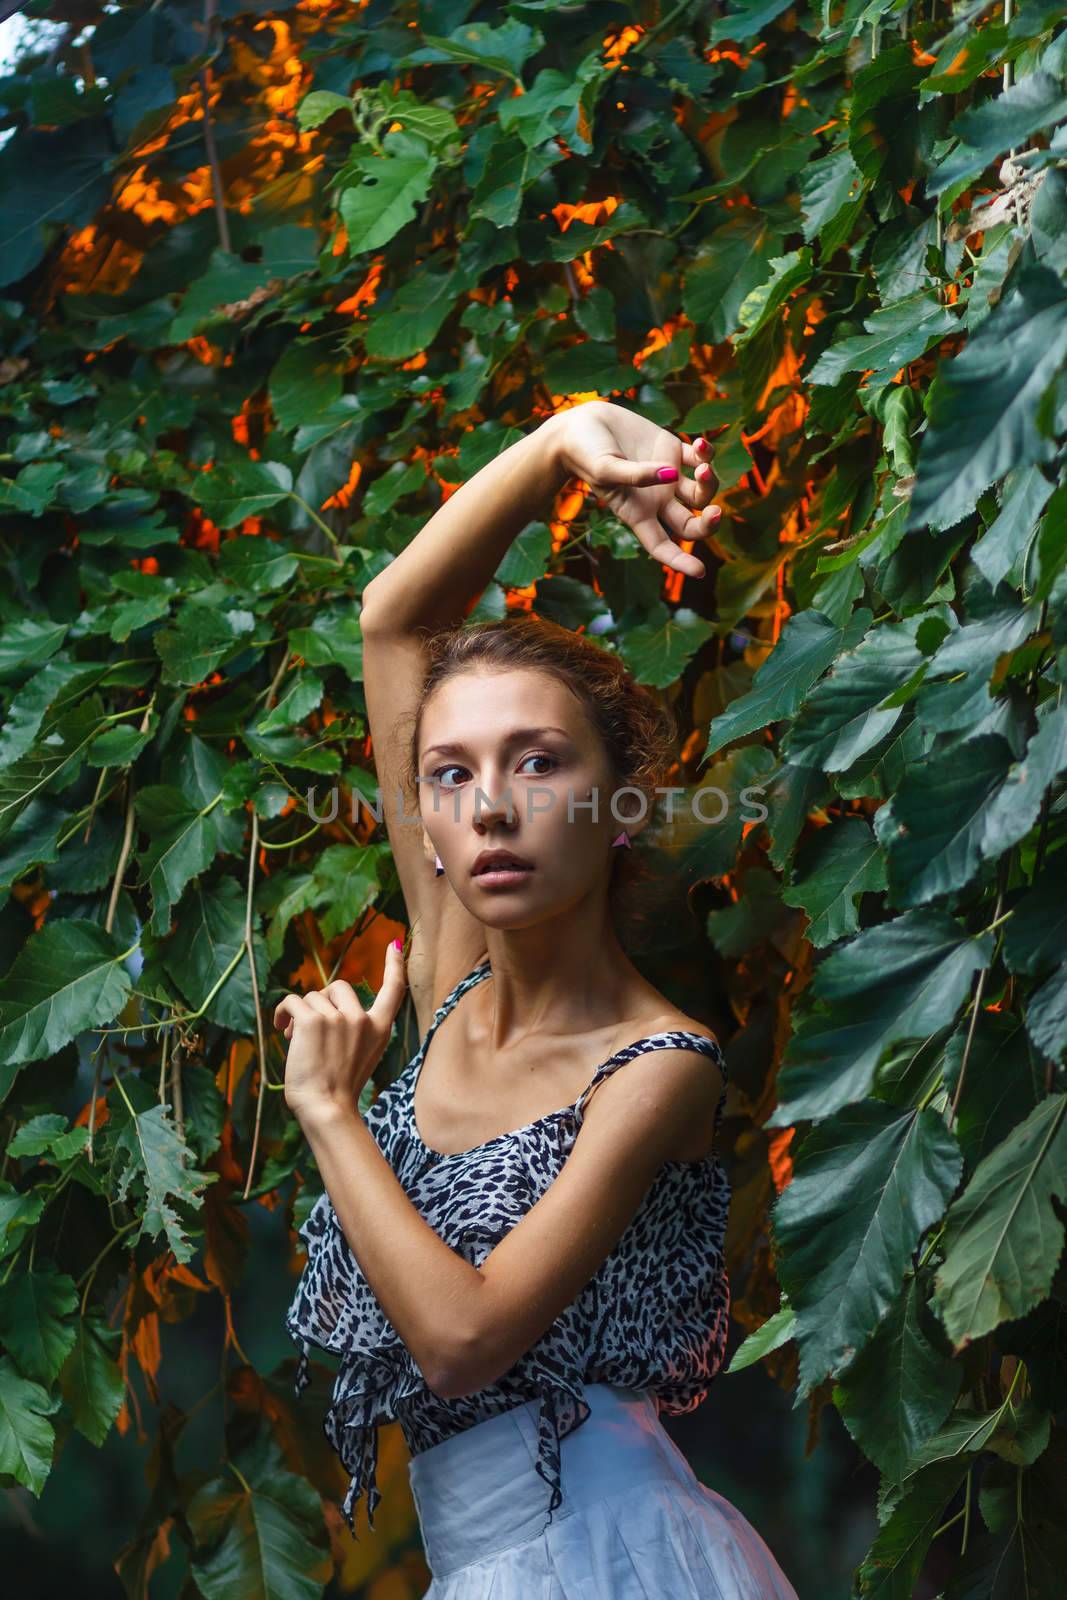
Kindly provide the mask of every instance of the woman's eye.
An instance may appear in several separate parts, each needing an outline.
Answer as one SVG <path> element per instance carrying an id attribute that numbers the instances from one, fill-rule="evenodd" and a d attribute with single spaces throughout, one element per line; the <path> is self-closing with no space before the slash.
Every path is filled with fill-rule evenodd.
<path id="1" fill-rule="evenodd" d="M 556 758 L 546 753 L 536 753 L 524 758 L 523 765 L 528 761 L 533 761 L 548 762 L 549 766 L 548 771 L 553 770 L 557 764 Z M 541 776 L 547 775 L 547 772 L 543 771 L 534 775 Z"/>
<path id="2" fill-rule="evenodd" d="M 466 771 L 456 763 L 435 769 L 431 776 L 441 782 L 443 787 L 455 787 L 456 785 L 443 782 L 442 777 L 443 773 L 454 771 Z"/>

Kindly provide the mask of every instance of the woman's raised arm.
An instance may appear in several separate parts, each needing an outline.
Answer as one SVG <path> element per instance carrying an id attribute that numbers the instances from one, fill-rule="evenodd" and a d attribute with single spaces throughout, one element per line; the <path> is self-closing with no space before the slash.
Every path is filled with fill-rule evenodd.
<path id="1" fill-rule="evenodd" d="M 549 512 L 554 496 L 570 477 L 579 476 L 628 525 L 654 560 L 700 577 L 704 569 L 699 557 L 681 550 L 670 535 L 697 540 L 715 529 L 718 509 L 708 506 L 714 481 L 703 439 L 690 444 L 626 408 L 595 400 L 553 415 L 504 450 L 450 496 L 403 551 L 364 588 L 362 615 L 364 685 L 378 785 L 411 930 L 406 970 L 421 1033 L 425 1033 L 434 1008 L 485 951 L 482 925 L 467 911 L 444 876 L 437 878 L 421 827 L 403 819 L 402 778 L 407 759 L 408 739 L 426 673 L 422 633 L 459 623 L 491 579 L 514 539 L 528 524 Z M 681 477 L 682 465 L 697 466 L 697 481 Z"/>
<path id="2" fill-rule="evenodd" d="M 456 489 L 408 545 L 363 591 L 361 625 L 365 636 L 405 634 L 417 628 L 434 629 L 458 623 L 489 582 L 516 537 L 532 521 L 542 516 L 568 477 L 560 451 L 560 424 L 565 413 L 549 417 L 482 467 L 476 475 Z"/>

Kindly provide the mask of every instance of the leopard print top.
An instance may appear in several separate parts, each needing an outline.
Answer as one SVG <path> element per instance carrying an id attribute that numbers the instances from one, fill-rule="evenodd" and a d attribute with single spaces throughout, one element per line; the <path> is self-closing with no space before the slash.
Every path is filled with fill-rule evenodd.
<path id="1" fill-rule="evenodd" d="M 385 1317 L 344 1236 L 327 1193 L 318 1196 L 299 1232 L 309 1256 L 286 1318 L 286 1329 L 301 1348 L 295 1391 L 298 1397 L 309 1382 L 310 1345 L 341 1357 L 323 1429 L 352 1478 L 341 1509 L 353 1536 L 356 1501 L 365 1489 L 370 1531 L 380 1496 L 376 1481 L 379 1424 L 398 1419 L 412 1456 L 497 1413 L 540 1398 L 537 1471 L 549 1486 L 548 1521 L 560 1501 L 560 1440 L 590 1415 L 581 1385 L 595 1381 L 654 1391 L 659 1413 L 681 1414 L 699 1406 L 723 1360 L 731 1298 L 723 1251 L 731 1190 L 715 1150 L 702 1160 L 664 1162 L 624 1235 L 581 1294 L 512 1368 L 484 1390 L 445 1400 L 430 1391 L 402 1340 Z M 592 1089 L 606 1076 L 648 1049 L 684 1047 L 712 1057 L 724 1077 L 713 1123 L 718 1132 L 726 1092 L 724 1055 L 716 1043 L 692 1031 L 664 1030 L 635 1041 L 600 1065 L 577 1102 L 469 1150 L 445 1154 L 427 1148 L 418 1135 L 412 1108 L 415 1082 L 435 1030 L 467 991 L 492 972 L 486 957 L 442 1002 L 411 1064 L 375 1098 L 364 1119 L 413 1203 L 443 1239 L 477 1267 L 553 1182 L 573 1145 Z"/>

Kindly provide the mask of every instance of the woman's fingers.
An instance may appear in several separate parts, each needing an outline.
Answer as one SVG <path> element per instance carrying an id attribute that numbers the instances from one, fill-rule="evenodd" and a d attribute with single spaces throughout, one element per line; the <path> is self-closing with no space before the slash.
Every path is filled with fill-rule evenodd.
<path id="1" fill-rule="evenodd" d="M 326 985 L 320 992 L 335 1008 L 350 1020 L 355 1021 L 366 1014 L 352 985 L 346 980 L 334 980 Z"/>
<path id="2" fill-rule="evenodd" d="M 291 1039 L 296 1020 L 308 1020 L 315 1014 L 303 996 L 292 993 L 285 996 L 275 1009 L 274 1016 L 274 1026 L 283 1030 L 285 1039 Z"/>
<path id="3" fill-rule="evenodd" d="M 721 522 L 721 508 L 708 506 L 696 512 L 689 511 L 675 499 L 659 513 L 661 518 L 675 536 L 689 540 L 708 538 L 716 532 Z"/>
<path id="4" fill-rule="evenodd" d="M 699 511 L 708 506 L 718 485 L 718 481 L 710 465 L 704 463 L 697 466 L 695 478 L 681 477 L 673 487 L 673 497 L 694 511 Z"/>
<path id="5" fill-rule="evenodd" d="M 654 487 L 675 483 L 680 477 L 678 466 L 662 459 L 654 461 L 644 460 L 634 461 L 608 451 L 596 457 L 594 481 L 600 486 L 617 487 Z"/>
<path id="6" fill-rule="evenodd" d="M 306 1003 L 310 1010 L 320 1015 L 326 1015 L 331 1021 L 338 1016 L 340 1008 L 327 997 L 323 991 L 311 991 L 306 997 Z"/>
<path id="7" fill-rule="evenodd" d="M 680 550 L 678 546 L 669 536 L 657 520 L 645 517 L 633 525 L 633 530 L 650 556 L 655 560 L 693 577 L 703 577 L 706 570 L 702 561 L 694 554 Z"/>

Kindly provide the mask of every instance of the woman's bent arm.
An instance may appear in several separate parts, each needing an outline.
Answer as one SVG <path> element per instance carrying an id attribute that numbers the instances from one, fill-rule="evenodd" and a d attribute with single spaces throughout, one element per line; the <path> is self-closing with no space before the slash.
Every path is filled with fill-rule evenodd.
<path id="1" fill-rule="evenodd" d="M 518 534 L 532 521 L 542 516 L 568 477 L 560 449 L 560 428 L 566 412 L 550 416 L 480 469 L 474 478 L 460 485 L 413 540 L 363 591 L 361 629 L 373 646 L 374 635 L 409 634 L 420 627 L 434 629 L 459 623 L 471 602 L 481 594 Z"/>
<path id="2" fill-rule="evenodd" d="M 300 1119 L 346 1239 L 384 1313 L 399 1334 L 432 1392 L 441 1393 L 456 1356 L 449 1342 L 453 1333 L 465 1326 L 480 1285 L 480 1273 L 445 1243 L 414 1206 L 358 1112 L 339 1106 Z"/>

